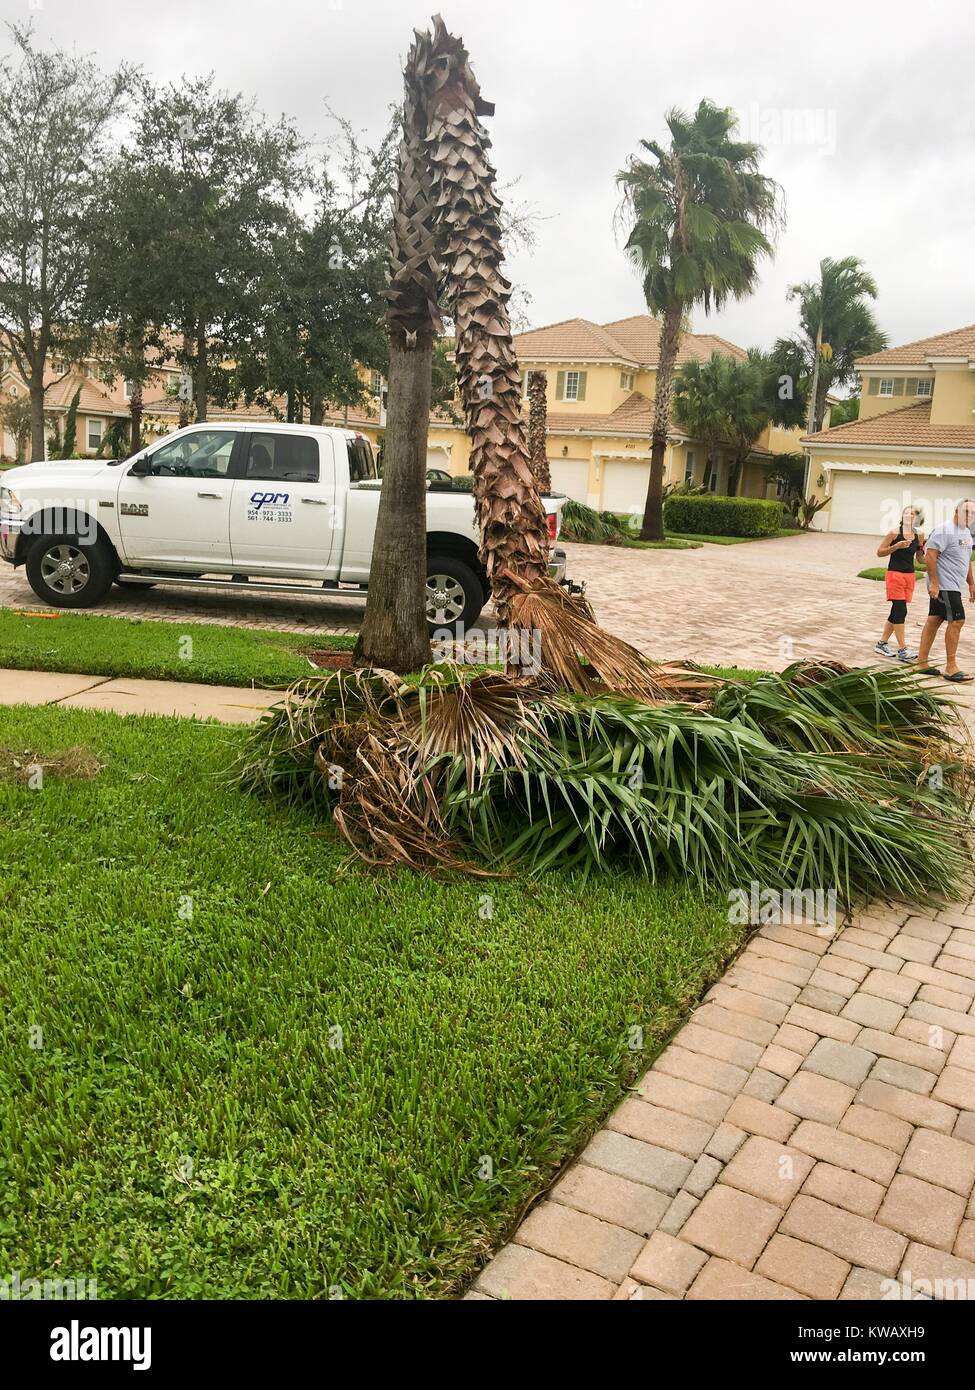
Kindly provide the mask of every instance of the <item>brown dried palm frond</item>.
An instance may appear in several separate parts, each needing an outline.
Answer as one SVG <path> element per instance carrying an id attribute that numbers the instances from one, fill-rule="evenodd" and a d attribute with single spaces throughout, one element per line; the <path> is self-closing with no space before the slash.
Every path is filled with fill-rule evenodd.
<path id="1" fill-rule="evenodd" d="M 462 756 L 465 762 L 468 789 L 472 789 L 490 766 L 501 759 L 515 766 L 521 766 L 520 746 L 527 733 L 540 736 L 541 724 L 537 708 L 527 702 L 528 693 L 537 694 L 535 687 L 521 686 L 501 674 L 489 672 L 465 679 L 455 667 L 440 666 L 431 668 L 418 690 L 416 701 L 404 709 L 399 725 L 403 747 L 409 750 L 418 767 L 425 768 L 437 760 Z"/>
<path id="2" fill-rule="evenodd" d="M 551 673 L 564 688 L 582 694 L 593 694 L 603 688 L 641 700 L 657 702 L 671 698 L 665 682 L 658 679 L 655 666 L 634 647 L 602 629 L 582 612 L 560 586 L 549 578 L 529 584 L 519 576 L 509 575 L 515 593 L 512 603 L 512 626 L 539 635 L 541 668 Z"/>

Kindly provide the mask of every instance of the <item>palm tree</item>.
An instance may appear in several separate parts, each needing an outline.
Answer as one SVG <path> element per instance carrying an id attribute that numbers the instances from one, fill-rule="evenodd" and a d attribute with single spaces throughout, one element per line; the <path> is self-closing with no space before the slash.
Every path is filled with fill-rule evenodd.
<path id="1" fill-rule="evenodd" d="M 529 425 L 528 435 L 531 464 L 540 492 L 544 494 L 551 491 L 552 486 L 547 451 L 547 374 L 542 371 L 532 371 L 528 377 Z"/>
<path id="2" fill-rule="evenodd" d="M 746 360 L 729 359 L 729 369 L 726 379 L 726 411 L 727 435 L 732 447 L 732 471 L 729 481 L 728 492 L 730 496 L 737 496 L 746 461 L 759 436 L 769 423 L 770 417 L 766 399 L 766 371 L 765 358 L 759 350 L 751 349 Z"/>
<path id="3" fill-rule="evenodd" d="M 729 392 L 727 382 L 731 358 L 714 351 L 706 361 L 693 360 L 686 362 L 676 374 L 673 390 L 673 407 L 675 418 L 687 432 L 703 444 L 705 452 L 705 480 L 715 470 L 718 445 L 729 434 L 726 404 Z"/>
<path id="4" fill-rule="evenodd" d="M 791 338 L 777 340 L 773 353 L 782 360 L 795 359 L 809 384 L 807 433 L 822 428 L 828 391 L 854 380 L 856 359 L 886 347 L 888 339 L 876 322 L 869 300 L 876 299 L 878 292 L 876 283 L 857 257 L 848 256 L 838 260 L 827 257 L 820 262 L 819 279 L 789 286 L 788 296 L 799 301 L 800 333 Z"/>
<path id="5" fill-rule="evenodd" d="M 521 406 L 521 374 L 512 340 L 508 302 L 512 288 L 500 269 L 503 258 L 501 203 L 496 191 L 496 173 L 487 153 L 491 145 L 479 118 L 493 113 L 494 106 L 482 98 L 464 46 L 435 16 L 432 35 L 423 35 L 422 77 L 431 114 L 425 142 L 435 199 L 445 232 L 442 287 L 445 308 L 455 323 L 457 381 L 471 443 L 470 467 L 481 536 L 481 557 L 491 585 L 500 624 L 510 623 L 512 599 L 522 586 L 533 587 L 547 578 L 549 543 L 546 515 L 532 468 Z"/>
<path id="6" fill-rule="evenodd" d="M 386 315 L 389 337 L 387 414 L 383 453 L 383 481 L 372 554 L 366 611 L 354 655 L 355 664 L 375 666 L 402 673 L 418 669 L 430 658 L 430 648 L 425 609 L 426 535 L 426 461 L 435 337 L 442 327 L 437 301 L 442 247 L 441 217 L 434 200 L 425 142 L 430 119 L 428 82 L 432 57 L 430 35 L 417 32 L 407 60 L 398 175 L 392 221 Z"/>
<path id="7" fill-rule="evenodd" d="M 754 288 L 759 260 L 773 251 L 768 235 L 779 222 L 779 190 L 775 182 L 759 172 L 760 146 L 735 139 L 736 119 L 733 112 L 703 99 L 692 117 L 675 108 L 666 117 L 672 140 L 667 148 L 654 141 L 641 141 L 641 153 L 632 157 L 618 176 L 633 220 L 625 248 L 642 275 L 646 305 L 663 319 L 657 367 L 650 475 L 641 539 L 663 539 L 662 506 L 663 474 L 675 362 L 678 351 L 682 316 L 698 304 L 719 309 L 729 297 L 741 298 Z"/>

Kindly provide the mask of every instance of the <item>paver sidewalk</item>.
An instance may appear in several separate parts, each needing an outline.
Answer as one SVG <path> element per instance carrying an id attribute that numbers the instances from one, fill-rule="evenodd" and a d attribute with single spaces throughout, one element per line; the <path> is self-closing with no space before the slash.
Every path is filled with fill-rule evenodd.
<path id="1" fill-rule="evenodd" d="M 968 902 L 933 914 L 875 907 L 830 938 L 811 925 L 762 927 L 627 1099 L 479 1277 L 467 1298 L 531 1300 L 877 1299 L 885 1297 L 975 1297 L 975 906 Z"/>
<path id="2" fill-rule="evenodd" d="M 284 692 L 170 681 L 75 675 L 64 673 L 23 671 L 0 668 L 0 705 L 26 704 L 30 705 L 53 704 L 63 707 L 103 710 L 124 714 L 157 714 L 214 719 L 233 724 L 253 722 L 266 710 L 281 699 Z"/>

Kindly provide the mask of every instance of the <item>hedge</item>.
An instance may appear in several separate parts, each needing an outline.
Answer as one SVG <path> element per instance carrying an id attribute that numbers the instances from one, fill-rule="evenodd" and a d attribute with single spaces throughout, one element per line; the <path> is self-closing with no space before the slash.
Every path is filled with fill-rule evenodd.
<path id="1" fill-rule="evenodd" d="M 675 534 L 719 535 L 743 537 L 762 537 L 775 535 L 782 527 L 782 510 L 780 501 L 717 496 L 673 495 L 664 503 L 664 520 L 666 531 Z"/>

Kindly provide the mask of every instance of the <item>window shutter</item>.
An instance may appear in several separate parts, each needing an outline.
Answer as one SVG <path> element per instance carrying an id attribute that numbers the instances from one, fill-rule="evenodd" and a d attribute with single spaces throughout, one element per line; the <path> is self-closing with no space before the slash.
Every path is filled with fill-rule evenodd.
<path id="1" fill-rule="evenodd" d="M 587 372 L 579 372 L 578 377 L 578 388 L 577 401 L 584 401 L 586 394 L 586 384 Z"/>
<path id="2" fill-rule="evenodd" d="M 893 379 L 893 396 L 899 396 L 904 394 L 904 379 L 897 377 Z"/>
<path id="3" fill-rule="evenodd" d="M 905 394 L 908 396 L 916 396 L 917 392 L 917 377 L 912 378 L 907 378 L 905 385 Z"/>
<path id="4" fill-rule="evenodd" d="M 564 401 L 565 379 L 565 370 L 557 371 L 556 400 L 560 401 Z"/>
<path id="5" fill-rule="evenodd" d="M 877 395 L 879 390 L 879 379 L 875 377 L 869 379 L 868 390 L 868 395 Z"/>

